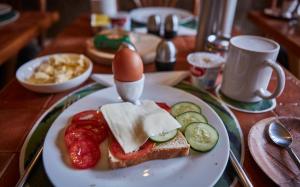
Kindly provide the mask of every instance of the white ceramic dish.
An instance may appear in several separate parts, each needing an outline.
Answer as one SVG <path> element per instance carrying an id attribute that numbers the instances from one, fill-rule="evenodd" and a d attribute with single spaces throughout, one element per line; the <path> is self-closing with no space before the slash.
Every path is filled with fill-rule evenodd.
<path id="1" fill-rule="evenodd" d="M 0 22 L 0 27 L 4 26 L 15 21 L 20 17 L 20 13 L 17 11 L 13 11 L 13 14 L 15 14 L 11 17 L 7 19 Z"/>
<path id="2" fill-rule="evenodd" d="M 130 34 L 130 38 L 132 42 L 135 46 L 138 52 L 142 59 L 144 64 L 153 63 L 155 58 L 156 52 L 156 48 L 158 44 L 161 40 L 161 38 L 151 34 L 133 33 L 132 31 Z M 115 54 L 111 53 L 97 49 L 94 47 L 92 39 L 88 39 L 86 43 L 87 49 L 86 47 L 86 52 L 87 54 L 94 62 L 108 65 L 112 65 L 111 64 Z"/>
<path id="3" fill-rule="evenodd" d="M 115 79 L 114 80 L 116 87 L 117 91 L 119 95 L 123 100 L 124 101 L 126 101 L 134 103 L 138 105 L 140 104 L 140 98 L 142 94 L 144 86 L 145 78 L 144 74 L 143 74 L 141 79 L 136 81 L 129 82 L 125 82 L 119 81 Z"/>
<path id="4" fill-rule="evenodd" d="M 7 4 L 4 4 L 0 3 L 0 15 L 3 15 L 9 13 L 12 9 L 13 8 L 9 5 Z"/>
<path id="5" fill-rule="evenodd" d="M 189 12 L 185 10 L 176 8 L 164 7 L 147 7 L 145 8 L 141 8 L 135 9 L 130 12 L 130 16 L 132 20 L 139 23 L 146 24 L 148 20 L 148 17 L 154 14 L 160 16 L 162 21 L 164 21 L 166 16 L 170 14 L 174 14 L 179 17 L 179 22 L 182 24 L 190 21 L 193 19 L 193 15 Z"/>
<path id="6" fill-rule="evenodd" d="M 132 187 L 139 186 L 147 187 L 160 186 L 170 186 L 174 187 L 181 186 L 212 186 L 216 183 L 223 173 L 227 163 L 229 154 L 229 140 L 227 132 L 224 125 L 218 116 L 206 103 L 194 96 L 185 92 L 171 87 L 163 86 L 150 85 L 144 88 L 143 99 L 150 99 L 160 102 L 165 102 L 170 105 L 180 101 L 191 101 L 201 106 L 203 114 L 207 117 L 208 121 L 216 128 L 219 134 L 219 140 L 215 148 L 211 151 L 207 153 L 196 153 L 192 151 L 190 155 L 185 157 L 163 160 L 148 161 L 138 165 L 122 169 L 111 170 L 107 168 L 107 153 L 104 148 L 108 146 L 104 142 L 101 146 L 101 160 L 94 169 L 76 170 L 69 167 L 63 160 L 66 154 L 63 139 L 64 129 L 69 118 L 76 113 L 88 109 L 95 109 L 104 104 L 108 103 L 121 102 L 114 87 L 104 89 L 87 96 L 73 104 L 60 115 L 55 121 L 49 130 L 45 139 L 44 145 L 43 158 L 44 166 L 47 174 L 54 186 L 99 186 L 103 187 L 108 186 L 120 186 L 124 187 L 128 186 Z"/>
<path id="7" fill-rule="evenodd" d="M 41 64 L 43 62 L 48 60 L 50 56 L 57 55 L 63 55 L 78 56 L 81 54 L 64 53 L 60 53 L 62 54 L 57 54 L 49 55 L 37 58 L 30 61 L 24 64 L 17 70 L 16 75 L 17 80 L 26 88 L 32 91 L 42 93 L 55 93 L 64 91 L 75 87 L 87 80 L 90 75 L 92 71 L 93 65 L 91 61 L 86 57 L 84 56 L 85 60 L 89 65 L 86 71 L 80 75 L 70 80 L 61 83 L 41 84 L 36 84 L 26 81 L 33 73 L 35 68 Z"/>

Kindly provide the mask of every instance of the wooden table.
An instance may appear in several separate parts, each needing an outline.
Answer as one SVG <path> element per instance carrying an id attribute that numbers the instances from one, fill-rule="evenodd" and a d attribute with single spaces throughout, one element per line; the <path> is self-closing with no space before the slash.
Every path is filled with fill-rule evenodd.
<path id="1" fill-rule="evenodd" d="M 57 94 L 39 94 L 29 91 L 24 88 L 14 79 L 0 92 L 0 172 L 0 186 L 13 186 L 16 182 L 19 176 L 18 167 L 20 149 L 26 137 L 36 120 L 55 102 L 60 98 L 66 95 L 68 92 Z M 254 161 L 250 154 L 247 144 L 247 138 L 249 131 L 253 124 L 262 119 L 275 115 L 300 116 L 300 82 L 292 75 L 286 71 L 287 78 L 285 92 L 277 99 L 278 105 L 274 111 L 260 114 L 249 114 L 236 111 L 233 111 L 239 121 L 244 134 L 245 146 L 245 159 L 244 166 L 252 181 L 255 186 L 274 186 L 274 184 L 263 172 Z M 92 31 L 90 30 L 87 16 L 77 18 L 74 23 L 69 26 L 55 39 L 53 43 L 44 50 L 41 55 L 60 52 L 69 52 L 84 53 L 85 49 L 85 44 L 86 39 L 92 36 Z M 176 69 L 180 70 L 189 68 L 186 59 L 187 54 L 193 50 L 195 41 L 195 37 L 176 37 L 174 42 L 178 49 L 178 61 L 176 65 Z M 103 66 L 98 64 L 94 64 L 94 72 L 105 73 L 111 73 L 111 67 Z M 148 72 L 154 71 L 154 64 L 145 65 L 145 71 Z M 276 78 L 272 76 L 271 83 L 271 89 L 275 88 Z"/>
<path id="2" fill-rule="evenodd" d="M 56 12 L 49 12 L 32 11 L 28 12 L 21 12 L 19 17 L 16 21 L 6 25 L 0 28 L 0 66 L 3 65 L 5 72 L 4 77 L 4 82 L 9 81 L 14 75 L 16 67 L 16 58 L 19 51 L 35 38 L 39 37 L 39 39 L 43 39 L 46 30 L 56 22 L 59 18 L 59 14 Z"/>
<path id="3" fill-rule="evenodd" d="M 0 65 L 2 64 L 14 56 L 25 46 L 33 39 L 40 35 L 44 31 L 56 22 L 59 18 L 58 13 L 54 12 L 41 12 L 35 11 L 37 12 L 21 12 L 18 20 L 2 27 L 0 27 Z"/>
<path id="4" fill-rule="evenodd" d="M 266 36 L 271 38 L 278 42 L 281 45 L 286 48 L 287 52 L 292 55 L 289 60 L 289 62 L 290 68 L 293 73 L 299 77 L 300 77 L 300 69 L 299 71 L 300 63 L 299 61 L 300 57 L 300 28 L 299 26 L 299 30 L 295 24 L 297 22 L 290 22 L 286 20 L 272 18 L 265 15 L 261 12 L 257 11 L 250 11 L 248 15 L 248 18 L 256 25 L 258 29 L 262 31 Z M 298 58 L 296 59 L 293 58 Z"/>

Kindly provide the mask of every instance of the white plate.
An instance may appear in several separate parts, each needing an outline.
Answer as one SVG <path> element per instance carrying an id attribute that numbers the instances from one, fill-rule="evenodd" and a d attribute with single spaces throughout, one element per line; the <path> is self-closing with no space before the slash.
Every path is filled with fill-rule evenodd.
<path id="1" fill-rule="evenodd" d="M 93 65 L 91 61 L 86 57 L 84 56 L 85 60 L 89 65 L 86 71 L 84 72 L 80 75 L 74 78 L 64 82 L 60 83 L 38 84 L 31 83 L 27 81 L 26 81 L 33 73 L 36 68 L 37 67 L 42 63 L 48 60 L 51 56 L 58 55 L 67 55 L 76 57 L 80 55 L 81 54 L 69 53 L 61 53 L 59 54 L 55 54 L 44 56 L 31 60 L 28 62 L 24 64 L 18 69 L 16 73 L 16 77 L 19 83 L 26 88 L 32 91 L 42 93 L 55 93 L 64 91 L 75 87 L 87 80 L 90 75 L 92 71 Z"/>
<path id="2" fill-rule="evenodd" d="M 9 13 L 12 9 L 13 8 L 9 5 L 7 4 L 4 4 L 0 3 L 0 15 L 3 15 Z"/>
<path id="3" fill-rule="evenodd" d="M 130 16 L 132 20 L 139 23 L 146 24 L 148 20 L 148 17 L 152 15 L 159 15 L 161 18 L 162 22 L 164 22 L 166 16 L 170 14 L 174 14 L 179 17 L 179 22 L 182 24 L 190 21 L 193 19 L 193 15 L 189 12 L 185 10 L 176 8 L 162 7 L 148 7 L 144 8 L 141 8 L 135 9 L 130 12 Z"/>
<path id="4" fill-rule="evenodd" d="M 44 143 L 43 160 L 45 169 L 48 176 L 55 186 L 99 186 L 103 187 L 107 186 L 122 187 L 128 186 L 132 187 L 139 186 L 147 187 L 160 186 L 170 186 L 174 187 L 181 186 L 211 186 L 215 184 L 221 176 L 226 166 L 229 155 L 229 140 L 227 132 L 224 125 L 218 116 L 206 103 L 194 96 L 183 91 L 173 88 L 165 86 L 156 86 L 154 85 L 146 87 L 142 97 L 145 99 L 151 99 L 155 101 L 168 103 L 170 105 L 180 101 L 191 101 L 201 106 L 203 113 L 207 118 L 210 124 L 216 128 L 219 134 L 219 140 L 215 148 L 211 151 L 207 153 L 198 153 L 192 152 L 189 156 L 185 157 L 163 160 L 148 161 L 138 165 L 122 169 L 118 169 L 114 170 L 104 169 L 107 162 L 107 156 L 102 148 L 101 162 L 94 168 L 85 170 L 75 170 L 68 166 L 64 161 L 66 157 L 65 148 L 63 140 L 64 129 L 69 118 L 76 113 L 88 109 L 95 109 L 99 106 L 108 103 L 120 102 L 119 98 L 114 87 L 104 89 L 87 96 L 73 104 L 62 113 L 55 121 L 49 130 Z M 107 146 L 102 144 L 101 148 Z"/>
<path id="5" fill-rule="evenodd" d="M 19 18 L 20 14 L 18 11 L 14 11 L 14 16 L 10 17 L 10 18 L 0 22 L 0 27 L 4 26 L 15 21 Z"/>
<path id="6" fill-rule="evenodd" d="M 153 63 L 155 58 L 157 45 L 158 45 L 161 40 L 161 38 L 151 34 L 133 33 L 132 31 L 130 34 L 130 38 L 132 42 L 135 46 L 142 59 L 144 64 Z M 112 61 L 114 57 L 114 54 L 97 49 L 94 47 L 92 39 L 88 39 L 90 40 L 87 40 L 87 47 L 86 51 L 88 56 L 95 62 L 108 65 L 111 65 Z"/>

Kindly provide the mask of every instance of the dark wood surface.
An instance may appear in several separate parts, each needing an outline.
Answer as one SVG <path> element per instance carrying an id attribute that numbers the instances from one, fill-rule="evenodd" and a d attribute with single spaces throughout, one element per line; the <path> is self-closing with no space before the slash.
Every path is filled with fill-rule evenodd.
<path id="1" fill-rule="evenodd" d="M 57 94 L 40 94 L 29 91 L 24 88 L 14 79 L 0 92 L 0 182 L 0 186 L 14 186 L 19 176 L 19 171 L 18 166 L 20 149 L 27 135 L 35 122 L 52 104 L 70 92 L 70 91 Z M 274 111 L 260 114 L 249 114 L 233 110 L 241 126 L 244 135 L 245 149 L 245 157 L 244 166 L 252 181 L 255 186 L 274 186 L 275 184 L 265 175 L 252 158 L 248 148 L 247 141 L 249 130 L 257 121 L 268 117 L 277 115 L 296 116 L 300 116 L 300 82 L 290 73 L 285 71 L 287 80 L 285 89 L 283 93 L 277 100 L 278 105 Z M 66 52 L 85 53 L 85 41 L 92 36 L 92 32 L 89 26 L 89 22 L 88 17 L 82 16 L 75 20 L 73 24 L 69 25 L 40 55 L 62 52 Z M 174 41 L 178 51 L 176 70 L 184 70 L 188 69 L 188 65 L 186 61 L 187 54 L 193 51 L 195 43 L 195 37 L 176 37 Z M 94 72 L 103 73 L 111 73 L 111 67 L 97 64 L 94 64 Z M 155 71 L 154 64 L 145 65 L 145 71 L 150 72 Z M 272 76 L 270 86 L 271 91 L 276 85 L 276 77 Z"/>
<path id="2" fill-rule="evenodd" d="M 296 77 L 300 78 L 300 25 L 298 26 L 296 20 L 290 20 L 279 19 L 264 15 L 261 11 L 251 11 L 248 13 L 248 17 L 255 26 L 261 31 L 264 36 L 272 39 L 279 43 L 283 51 L 281 58 L 282 61 L 288 61 L 288 68 Z M 285 53 L 288 56 L 284 56 Z"/>
<path id="3" fill-rule="evenodd" d="M 19 17 L 16 21 L 2 27 L 0 27 L 0 65 L 16 55 L 19 51 L 21 49 L 33 39 L 40 35 L 44 31 L 46 30 L 57 21 L 59 17 L 57 12 L 42 12 L 36 11 L 34 12 L 21 12 Z"/>
<path id="4" fill-rule="evenodd" d="M 248 17 L 257 27 L 259 29 L 264 32 L 267 36 L 272 38 L 278 42 L 286 48 L 289 52 L 293 52 L 296 56 L 300 57 L 300 26 L 298 30 L 296 25 L 292 22 L 290 22 L 286 20 L 280 19 L 276 19 L 269 17 L 258 11 L 250 11 L 248 15 Z"/>

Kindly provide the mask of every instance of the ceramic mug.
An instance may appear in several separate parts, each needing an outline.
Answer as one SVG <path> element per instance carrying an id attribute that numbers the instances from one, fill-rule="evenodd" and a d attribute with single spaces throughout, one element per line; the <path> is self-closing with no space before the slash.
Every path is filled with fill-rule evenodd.
<path id="1" fill-rule="evenodd" d="M 223 74 L 223 80 L 221 86 L 221 93 L 230 98 L 238 101 L 247 102 L 257 102 L 263 99 L 272 99 L 280 95 L 284 89 L 285 81 L 285 75 L 283 69 L 275 61 L 279 52 L 280 47 L 279 44 L 272 40 L 258 36 L 242 35 L 234 37 L 230 40 L 229 54 L 226 62 Z M 273 93 L 269 93 L 267 90 L 272 72 L 272 68 L 277 76 L 277 86 Z"/>

